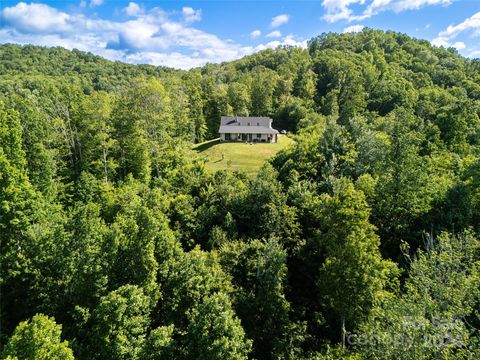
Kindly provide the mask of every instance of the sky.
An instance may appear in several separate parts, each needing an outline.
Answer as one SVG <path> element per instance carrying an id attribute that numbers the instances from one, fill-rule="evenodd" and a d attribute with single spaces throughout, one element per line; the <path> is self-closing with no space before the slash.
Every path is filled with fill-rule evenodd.
<path id="1" fill-rule="evenodd" d="M 308 40 L 324 32 L 357 32 L 365 28 L 392 30 L 430 41 L 435 46 L 455 47 L 462 56 L 480 59 L 480 0 L 262 0 L 258 1 L 210 0 L 183 1 L 177 0 L 164 1 L 82 0 L 46 0 L 35 2 L 0 0 L 0 43 L 32 44 L 46 46 L 57 46 L 91 52 L 109 59 L 132 63 L 142 63 L 186 69 L 206 64 L 233 60 L 258 51 L 283 45 L 306 47 Z"/>

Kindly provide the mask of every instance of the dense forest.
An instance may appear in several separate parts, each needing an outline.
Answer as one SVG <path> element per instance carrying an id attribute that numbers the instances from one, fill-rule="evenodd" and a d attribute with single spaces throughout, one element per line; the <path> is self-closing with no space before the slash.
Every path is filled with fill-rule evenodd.
<path id="1" fill-rule="evenodd" d="M 0 46 L 0 301 L 0 354 L 3 359 L 478 359 L 480 355 L 480 60 L 464 59 L 453 49 L 438 48 L 400 33 L 366 30 L 356 34 L 323 34 L 311 40 L 307 49 L 284 47 L 263 51 L 229 63 L 211 64 L 188 71 L 112 62 L 81 51 L 5 44 Z M 192 150 L 192 144 L 216 138 L 221 114 L 272 116 L 275 128 L 288 130 L 295 143 L 267 162 L 253 179 L 240 172 L 205 170 L 204 160 Z"/>

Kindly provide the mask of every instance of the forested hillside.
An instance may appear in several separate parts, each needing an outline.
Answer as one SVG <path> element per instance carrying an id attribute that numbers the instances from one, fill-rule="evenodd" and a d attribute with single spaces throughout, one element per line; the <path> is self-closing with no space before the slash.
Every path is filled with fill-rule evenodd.
<path id="1" fill-rule="evenodd" d="M 357 34 L 324 34 L 311 40 L 307 49 L 285 47 L 260 52 L 236 61 L 184 71 L 112 62 L 81 51 L 13 45 L 0 45 L 0 239 L 1 243 L 0 312 L 0 349 L 2 359 L 474 359 L 480 358 L 480 61 L 462 58 L 453 49 L 435 48 L 430 43 L 392 32 L 365 30 Z M 255 178 L 233 171 L 206 172 L 204 159 L 191 149 L 193 144 L 216 138 L 220 117 L 226 114 L 272 116 L 275 128 L 289 130 L 296 142 L 267 162 Z"/>

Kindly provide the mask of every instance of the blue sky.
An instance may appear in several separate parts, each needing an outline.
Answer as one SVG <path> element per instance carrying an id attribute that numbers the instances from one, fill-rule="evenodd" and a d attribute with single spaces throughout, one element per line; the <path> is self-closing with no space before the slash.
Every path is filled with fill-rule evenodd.
<path id="1" fill-rule="evenodd" d="M 207 63 L 233 60 L 260 50 L 284 44 L 305 47 L 308 39 L 324 32 L 359 32 L 364 27 L 402 32 L 417 38 L 427 39 L 437 46 L 453 46 L 463 55 L 469 57 L 480 57 L 480 0 L 357 0 L 225 1 L 203 0 L 185 1 L 61 0 L 49 0 L 34 2 L 23 2 L 8 0 L 0 0 L 0 43 L 34 44 L 48 46 L 62 46 L 69 49 L 75 48 L 94 53 L 113 60 L 169 66 L 186 69 Z"/>

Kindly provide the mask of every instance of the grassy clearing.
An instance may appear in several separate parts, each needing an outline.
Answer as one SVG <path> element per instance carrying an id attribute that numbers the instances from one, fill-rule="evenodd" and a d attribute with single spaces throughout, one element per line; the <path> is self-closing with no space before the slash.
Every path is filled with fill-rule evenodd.
<path id="1" fill-rule="evenodd" d="M 240 170 L 245 172 L 250 176 L 255 176 L 258 171 L 265 161 L 272 157 L 279 151 L 293 143 L 293 140 L 284 135 L 279 135 L 277 143 L 256 143 L 252 144 L 240 143 L 222 143 L 217 139 L 202 143 L 195 146 L 194 150 L 198 151 L 201 155 L 207 158 L 206 167 L 209 171 L 228 170 Z"/>

